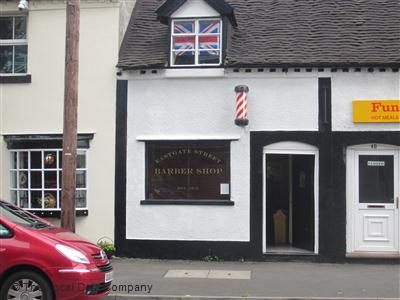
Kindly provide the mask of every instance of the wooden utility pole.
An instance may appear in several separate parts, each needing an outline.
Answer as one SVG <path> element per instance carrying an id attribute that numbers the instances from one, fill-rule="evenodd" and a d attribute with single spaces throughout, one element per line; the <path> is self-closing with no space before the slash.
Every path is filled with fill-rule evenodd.
<path id="1" fill-rule="evenodd" d="M 61 227 L 62 227 L 75 233 L 75 202 L 76 180 L 76 159 L 77 137 L 77 109 L 78 97 L 79 37 L 80 9 L 80 0 L 67 0 L 66 15 L 66 41 L 65 64 L 64 111 L 63 138 L 62 171 L 62 188 L 61 211 Z"/>

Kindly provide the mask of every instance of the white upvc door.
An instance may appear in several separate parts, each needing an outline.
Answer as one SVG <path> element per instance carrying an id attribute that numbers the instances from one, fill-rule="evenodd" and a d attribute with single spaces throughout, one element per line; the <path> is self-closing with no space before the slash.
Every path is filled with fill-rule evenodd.
<path id="1" fill-rule="evenodd" d="M 348 172 L 351 192 L 347 195 L 351 197 L 350 213 L 348 214 L 352 219 L 350 221 L 352 229 L 350 251 L 354 253 L 399 254 L 399 147 L 391 147 L 372 145 L 370 149 L 353 149 L 350 153 L 350 164 L 351 172 Z"/>

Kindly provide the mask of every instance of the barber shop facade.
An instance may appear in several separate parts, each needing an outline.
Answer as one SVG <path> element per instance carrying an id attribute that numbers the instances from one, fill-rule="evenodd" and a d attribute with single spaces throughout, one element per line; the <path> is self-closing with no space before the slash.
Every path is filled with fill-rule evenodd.
<path id="1" fill-rule="evenodd" d="M 160 6 L 160 1 L 138 1 L 120 51 L 117 92 L 116 223 L 116 247 L 119 255 L 133 257 L 180 258 L 201 258 L 210 256 L 227 259 L 275 259 L 291 257 L 320 260 L 340 260 L 348 258 L 400 258 L 400 224 L 399 220 L 400 126 L 400 61 L 389 52 L 381 54 L 380 62 L 363 44 L 357 45 L 360 55 L 345 59 L 334 50 L 308 55 L 310 40 L 284 47 L 298 47 L 300 54 L 285 49 L 277 52 L 273 46 L 282 45 L 277 39 L 287 40 L 304 32 L 283 18 L 285 6 L 274 12 L 272 21 L 268 15 L 272 1 L 252 1 L 254 5 L 245 5 L 239 1 L 166 1 Z M 275 31 L 256 36 L 261 28 L 268 28 L 282 19 L 282 26 L 292 26 L 291 36 L 280 37 Z M 370 17 L 380 13 L 379 9 L 359 8 Z M 138 21 L 150 31 L 144 38 L 137 28 Z M 265 10 L 266 18 L 254 22 L 261 8 Z M 297 4 L 291 8 L 303 12 L 308 4 Z M 328 7 L 313 7 L 316 16 Z M 349 31 L 341 22 L 335 30 Z M 385 43 L 381 36 L 367 36 L 377 39 L 377 43 Z M 325 29 L 313 35 L 324 35 Z M 250 51 L 256 48 L 266 51 Z"/>

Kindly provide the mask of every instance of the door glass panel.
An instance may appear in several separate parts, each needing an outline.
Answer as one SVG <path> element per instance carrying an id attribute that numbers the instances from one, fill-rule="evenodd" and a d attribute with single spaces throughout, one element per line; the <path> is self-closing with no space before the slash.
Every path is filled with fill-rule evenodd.
<path id="1" fill-rule="evenodd" d="M 394 203 L 394 157 L 391 155 L 359 155 L 359 203 Z"/>

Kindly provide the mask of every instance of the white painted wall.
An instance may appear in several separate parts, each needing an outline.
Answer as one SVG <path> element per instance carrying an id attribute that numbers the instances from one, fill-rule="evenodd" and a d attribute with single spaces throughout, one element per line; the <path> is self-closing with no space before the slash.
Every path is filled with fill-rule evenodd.
<path id="1" fill-rule="evenodd" d="M 353 123 L 352 118 L 352 100 L 393 100 L 400 99 L 400 80 L 399 73 L 392 73 L 389 68 L 386 72 L 374 72 L 370 73 L 365 71 L 361 72 L 350 72 L 346 73 L 340 72 L 332 74 L 332 130 L 337 131 L 373 131 L 400 130 L 400 123 Z"/>
<path id="2" fill-rule="evenodd" d="M 118 1 L 82 1 L 81 12 L 78 123 L 78 133 L 95 133 L 88 152 L 88 195 L 89 217 L 77 217 L 77 233 L 95 242 L 99 237 L 106 236 L 113 238 L 114 234 L 114 176 L 115 146 L 115 68 L 118 52 L 119 9 Z M 65 26 L 65 1 L 32 1 L 30 5 L 28 20 L 28 73 L 32 75 L 32 84 L 0 84 L 0 134 L 23 134 L 62 133 L 63 116 Z M 3 141 L 0 142 L 0 160 L 0 197 L 9 199 L 8 161 L 10 156 Z M 1 2 L 0 11 L 16 10 L 16 3 L 11 1 L 6 3 Z M 56 218 L 50 220 L 57 222 Z"/>
<path id="3" fill-rule="evenodd" d="M 190 77 L 185 70 L 178 70 L 183 71 L 184 77 L 165 78 L 163 73 L 158 76 L 146 76 L 124 77 L 135 81 L 131 87 L 129 96 L 136 101 L 145 101 L 135 115 L 136 120 L 140 125 L 140 135 L 151 135 L 165 133 L 172 135 L 183 135 L 187 134 L 208 135 L 212 133 L 229 135 L 236 134 L 238 127 L 233 124 L 235 113 L 235 97 L 234 86 L 246 84 L 249 88 L 248 100 L 249 130 L 318 130 L 318 73 L 312 74 L 285 73 L 272 75 L 245 74 L 241 73 L 226 74 L 214 77 L 207 73 L 204 77 Z M 189 122 L 188 126 L 182 126 L 182 120 Z"/>
<path id="4" fill-rule="evenodd" d="M 184 4 L 173 13 L 171 17 L 174 18 L 198 17 L 217 17 L 221 15 L 204 1 L 202 0 L 187 0 Z"/>
<path id="5" fill-rule="evenodd" d="M 243 76 L 228 75 L 217 78 L 181 78 L 167 79 L 154 76 L 137 77 L 129 82 L 128 95 L 127 196 L 127 210 L 126 219 L 128 239 L 239 241 L 249 241 L 250 236 L 249 229 L 250 157 L 249 130 L 317 130 L 318 100 L 317 76 L 311 75 L 301 77 L 290 74 L 280 74 L 273 76 Z M 136 140 L 141 138 L 182 139 L 194 138 L 210 139 L 236 136 L 239 140 L 231 142 L 231 198 L 235 203 L 234 207 L 226 206 L 144 205 L 140 205 L 140 200 L 145 200 L 145 142 Z M 234 125 L 235 111 L 235 98 L 234 87 L 239 84 L 247 84 L 250 89 L 248 102 L 250 126 L 244 129 Z"/>

